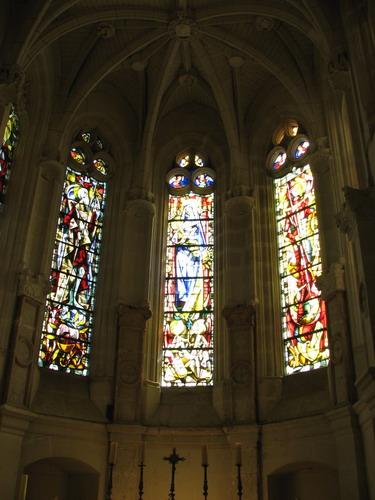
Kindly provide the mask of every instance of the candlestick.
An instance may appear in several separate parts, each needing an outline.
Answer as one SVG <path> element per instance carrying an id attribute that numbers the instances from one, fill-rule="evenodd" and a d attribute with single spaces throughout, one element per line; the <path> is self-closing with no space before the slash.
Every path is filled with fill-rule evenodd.
<path id="1" fill-rule="evenodd" d="M 241 443 L 236 443 L 236 465 L 242 465 L 242 456 Z"/>
<path id="2" fill-rule="evenodd" d="M 202 466 L 208 465 L 208 460 L 207 447 L 205 444 L 203 447 L 202 445 L 201 452 L 202 462 Z"/>
<path id="3" fill-rule="evenodd" d="M 117 463 L 118 444 L 117 442 L 113 441 L 110 442 L 109 458 L 108 460 L 109 464 L 114 465 Z"/>
<path id="4" fill-rule="evenodd" d="M 143 441 L 139 449 L 139 464 L 144 464 L 145 462 L 145 444 Z"/>

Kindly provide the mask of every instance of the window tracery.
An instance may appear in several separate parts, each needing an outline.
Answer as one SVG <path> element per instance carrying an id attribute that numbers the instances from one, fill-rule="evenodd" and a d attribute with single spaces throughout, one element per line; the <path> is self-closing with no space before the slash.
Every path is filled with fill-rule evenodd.
<path id="1" fill-rule="evenodd" d="M 105 151 L 104 142 L 92 131 L 82 131 L 70 148 L 61 201 L 50 276 L 50 290 L 47 296 L 39 357 L 39 366 L 84 376 L 88 374 L 90 353 L 92 345 L 96 282 L 99 269 L 99 263 L 107 189 L 107 182 L 110 171 L 109 156 Z"/>
<path id="2" fill-rule="evenodd" d="M 215 172 L 207 166 L 207 161 L 201 154 L 189 151 L 179 155 L 176 160 L 176 167 L 169 172 L 167 178 L 168 192 L 168 213 L 163 320 L 162 386 L 189 386 L 212 385 L 213 379 L 214 304 L 214 196 Z"/>
<path id="3" fill-rule="evenodd" d="M 285 374 L 290 374 L 322 367 L 328 364 L 329 357 L 326 306 L 317 287 L 316 281 L 322 272 L 322 266 L 313 172 L 308 162 L 313 145 L 296 121 L 290 121 L 274 133 L 274 146 L 268 154 L 267 163 L 268 172 L 273 175 L 279 262 L 280 295 L 281 313 L 281 326 L 284 348 Z"/>

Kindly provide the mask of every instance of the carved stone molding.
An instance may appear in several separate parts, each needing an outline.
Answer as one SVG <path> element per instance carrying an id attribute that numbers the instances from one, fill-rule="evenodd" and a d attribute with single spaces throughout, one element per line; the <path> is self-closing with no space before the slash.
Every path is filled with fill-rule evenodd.
<path id="1" fill-rule="evenodd" d="M 151 201 L 144 199 L 132 199 L 127 202 L 125 209 L 126 213 L 134 215 L 134 217 L 142 217 L 149 216 L 153 217 L 155 214 L 155 204 Z"/>
<path id="2" fill-rule="evenodd" d="M 321 291 L 323 300 L 329 300 L 338 292 L 342 292 L 346 290 L 345 284 L 344 267 L 342 263 L 332 263 L 328 272 L 323 274 L 317 278 L 317 283 L 318 287 Z"/>
<path id="3" fill-rule="evenodd" d="M 152 314 L 150 309 L 148 305 L 140 306 L 134 306 L 130 305 L 120 304 L 118 310 L 120 326 L 125 326 L 132 329 L 144 330 L 146 321 L 150 318 Z"/>
<path id="4" fill-rule="evenodd" d="M 39 168 L 41 173 L 42 178 L 48 181 L 56 181 L 62 184 L 64 180 L 66 168 L 64 164 L 54 159 L 50 159 L 42 158 L 39 164 Z"/>
<path id="5" fill-rule="evenodd" d="M 106 39 L 111 38 L 115 35 L 116 31 L 114 24 L 106 23 L 104 24 L 100 24 L 97 29 L 97 36 L 100 38 Z"/>
<path id="6" fill-rule="evenodd" d="M 18 296 L 24 296 L 28 297 L 41 304 L 44 304 L 49 287 L 49 281 L 44 275 L 40 274 L 36 275 L 32 274 L 30 270 L 26 269 L 19 274 L 18 291 Z"/>
<path id="7" fill-rule="evenodd" d="M 229 327 L 253 327 L 255 324 L 255 317 L 256 311 L 254 305 L 244 305 L 228 306 L 223 309 L 223 315 L 226 320 Z"/>
<path id="8" fill-rule="evenodd" d="M 15 352 L 15 360 L 18 365 L 22 368 L 27 368 L 31 363 L 33 359 L 33 352 L 34 348 L 32 343 L 30 339 L 23 335 L 20 335 L 17 341 Z"/>
<path id="9" fill-rule="evenodd" d="M 238 384 L 248 384 L 252 377 L 252 368 L 250 363 L 246 361 L 239 361 L 234 364 L 231 369 L 231 375 L 234 382 Z"/>
<path id="10" fill-rule="evenodd" d="M 225 211 L 226 215 L 235 217 L 238 216 L 250 215 L 254 207 L 254 199 L 253 197 L 242 195 L 244 196 L 235 196 L 230 198 L 226 200 L 225 205 Z"/>
<path id="11" fill-rule="evenodd" d="M 350 65 L 348 57 L 346 51 L 338 51 L 331 60 L 328 65 L 328 76 L 329 82 L 334 90 L 340 90 L 344 91 L 349 89 L 351 85 L 350 78 Z"/>
<path id="12" fill-rule="evenodd" d="M 332 160 L 332 156 L 331 152 L 329 148 L 325 143 L 324 138 L 320 138 L 319 142 L 317 143 L 317 147 L 314 152 L 311 153 L 309 157 L 309 161 L 314 171 L 324 172 L 328 171 Z"/>
<path id="13" fill-rule="evenodd" d="M 354 235 L 355 231 L 356 224 L 354 215 L 346 203 L 345 203 L 340 211 L 336 214 L 335 218 L 336 222 L 336 225 L 340 231 L 347 235 L 350 240 L 352 240 Z"/>

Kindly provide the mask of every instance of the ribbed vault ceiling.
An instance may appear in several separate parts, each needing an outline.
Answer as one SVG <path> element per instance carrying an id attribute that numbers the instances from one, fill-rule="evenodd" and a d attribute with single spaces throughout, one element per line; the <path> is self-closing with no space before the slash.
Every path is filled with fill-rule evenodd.
<path id="1" fill-rule="evenodd" d="M 322 10 L 315 7 L 319 0 L 253 0 L 236 2 L 209 0 L 73 0 L 62 2 L 44 1 L 44 7 L 40 8 L 19 52 L 19 65 L 27 68 L 48 50 L 62 69 L 57 91 L 66 99 L 67 112 L 73 113 L 90 93 L 103 82 L 113 85 L 139 116 L 144 113 L 145 101 L 154 108 L 159 107 L 160 116 L 191 102 L 215 109 L 220 114 L 227 113 L 244 117 L 264 88 L 278 84 L 294 99 L 311 105 L 313 60 L 316 54 L 328 59 L 330 41 L 326 38 L 328 19 L 320 17 Z"/>

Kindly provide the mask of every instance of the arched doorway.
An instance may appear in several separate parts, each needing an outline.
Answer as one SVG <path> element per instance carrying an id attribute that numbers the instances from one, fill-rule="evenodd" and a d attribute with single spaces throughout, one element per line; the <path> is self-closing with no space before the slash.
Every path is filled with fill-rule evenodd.
<path id="1" fill-rule="evenodd" d="M 268 478 L 269 500 L 340 500 L 340 495 L 337 471 L 321 464 L 303 463 L 305 464 L 294 464 L 286 467 L 269 476 Z"/>
<path id="2" fill-rule="evenodd" d="M 25 500 L 97 500 L 98 496 L 99 474 L 93 468 L 86 464 L 75 459 L 60 457 L 43 459 L 33 463 L 25 467 L 24 472 L 27 476 L 27 483 Z"/>

